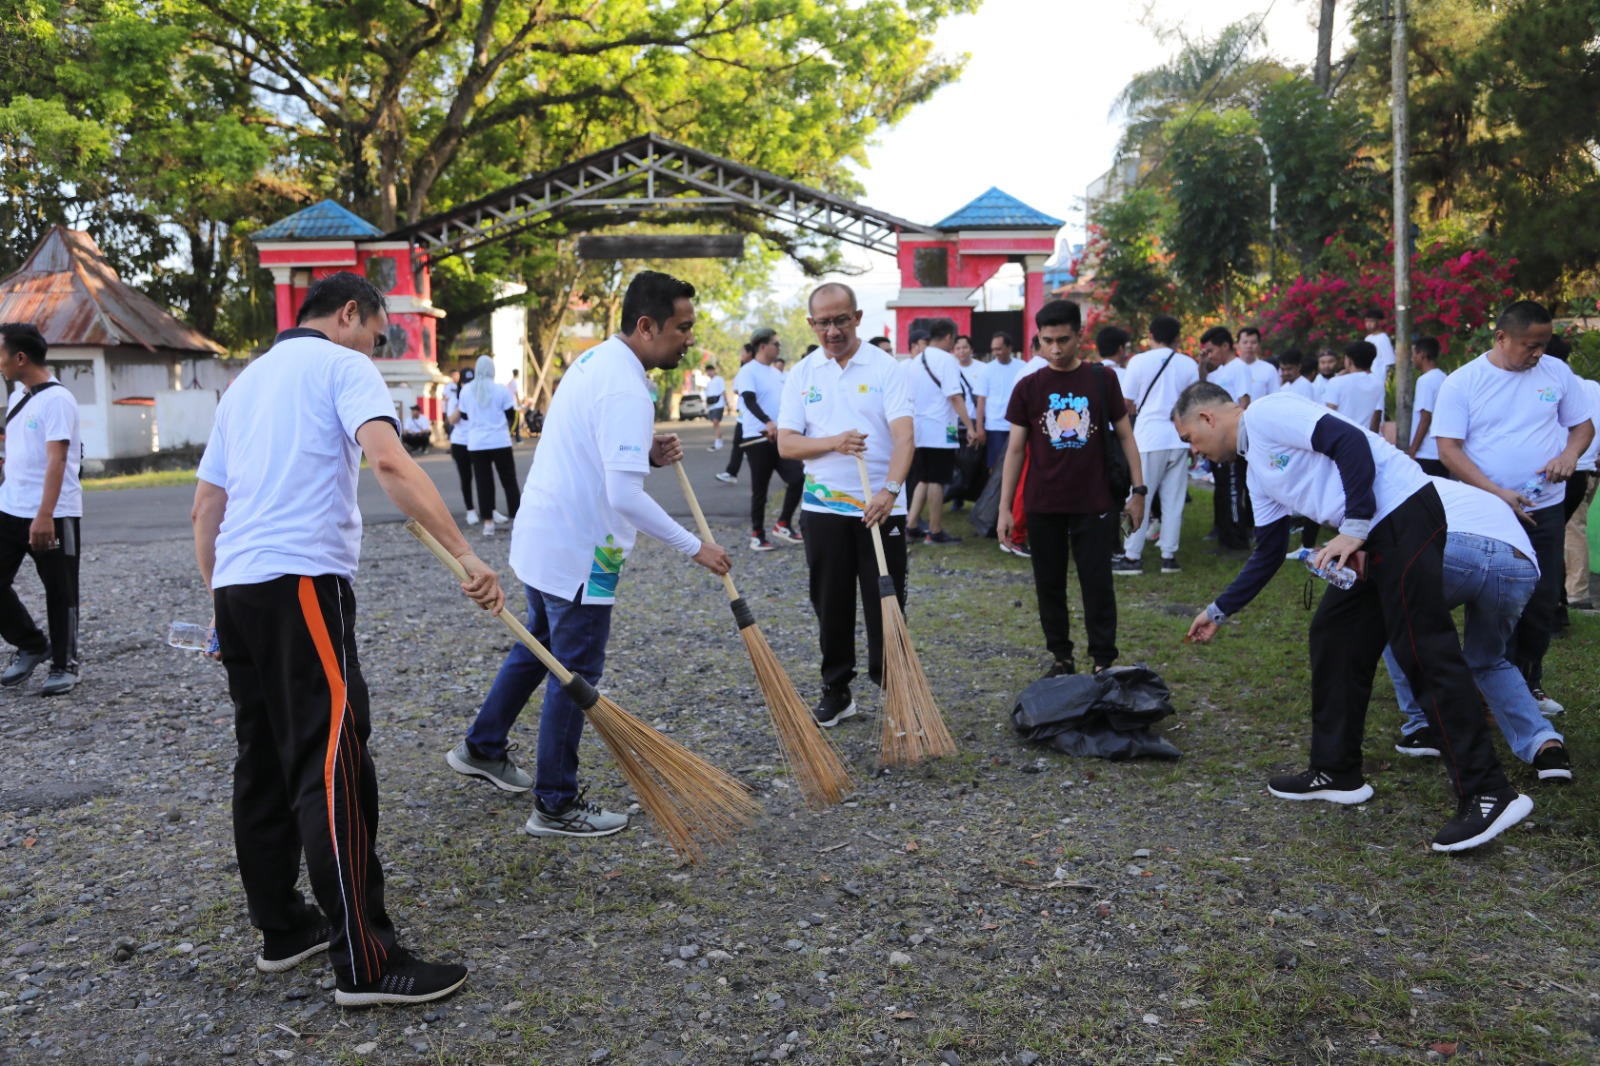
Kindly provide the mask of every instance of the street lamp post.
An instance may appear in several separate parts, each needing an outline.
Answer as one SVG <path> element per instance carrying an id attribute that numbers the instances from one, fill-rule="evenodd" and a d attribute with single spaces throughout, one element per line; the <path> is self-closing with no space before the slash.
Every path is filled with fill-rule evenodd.
<path id="1" fill-rule="evenodd" d="M 1278 188 L 1270 150 L 1265 140 L 1258 135 L 1252 139 L 1262 148 L 1265 157 L 1269 182 L 1269 277 L 1272 282 L 1276 283 L 1277 251 L 1276 234 L 1277 230 L 1276 207 Z"/>

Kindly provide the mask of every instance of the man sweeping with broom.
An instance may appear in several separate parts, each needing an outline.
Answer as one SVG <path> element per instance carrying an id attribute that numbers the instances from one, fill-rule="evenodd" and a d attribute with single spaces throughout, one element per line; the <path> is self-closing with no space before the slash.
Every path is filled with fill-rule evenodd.
<path id="1" fill-rule="evenodd" d="M 633 277 L 622 302 L 622 332 L 583 354 L 566 370 L 550 407 L 513 529 L 509 565 L 526 586 L 529 631 L 569 670 L 594 685 L 602 674 L 611 618 L 625 562 L 641 530 L 721 576 L 731 568 L 727 553 L 678 525 L 644 491 L 648 470 L 678 462 L 683 452 L 677 436 L 653 434 L 654 412 L 646 374 L 651 369 L 677 367 L 694 338 L 694 286 L 664 273 L 645 271 Z M 534 836 L 599 837 L 627 827 L 627 818 L 586 800 L 578 785 L 578 747 L 584 724 L 584 711 L 560 685 L 547 685 L 541 715 L 534 777 L 517 767 L 507 754 L 509 731 L 549 671 L 520 643 L 507 656 L 466 738 L 446 758 L 458 773 L 481 777 L 509 792 L 535 791 L 535 804 L 524 830 Z"/>
<path id="2" fill-rule="evenodd" d="M 874 683 L 882 685 L 884 664 L 882 609 L 878 593 L 879 568 L 871 528 L 879 527 L 888 569 L 901 604 L 905 599 L 906 523 L 902 483 L 910 468 L 913 450 L 913 406 L 904 375 L 893 357 L 857 338 L 861 314 L 852 288 L 831 282 L 815 289 L 808 300 L 808 321 L 820 345 L 789 373 L 777 422 L 780 455 L 804 461 L 805 552 L 810 574 L 810 597 L 819 621 L 823 694 L 814 711 L 818 723 L 828 728 L 857 713 L 850 686 L 855 676 L 856 591 L 859 586 L 868 635 L 868 675 Z M 863 500 L 857 456 L 865 459 L 873 492 Z"/>

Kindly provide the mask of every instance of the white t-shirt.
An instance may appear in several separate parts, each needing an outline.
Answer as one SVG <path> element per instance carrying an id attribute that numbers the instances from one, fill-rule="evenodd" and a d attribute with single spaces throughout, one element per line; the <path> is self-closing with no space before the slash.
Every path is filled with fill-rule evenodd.
<path id="1" fill-rule="evenodd" d="M 862 342 L 843 370 L 820 348 L 804 358 L 788 373 L 777 423 L 780 429 L 803 433 L 809 437 L 830 437 L 851 428 L 866 435 L 866 462 L 871 486 L 877 492 L 887 479 L 894 446 L 890 426 L 895 420 L 914 417 L 914 407 L 902 365 L 878 347 Z M 863 512 L 861 480 L 856 458 L 831 452 L 804 461 L 805 478 L 802 510 L 860 516 Z M 905 514 L 905 496 L 902 490 L 892 514 Z"/>
<path id="2" fill-rule="evenodd" d="M 1385 379 L 1389 368 L 1395 364 L 1395 351 L 1391 340 L 1386 333 L 1381 331 L 1363 338 L 1368 342 L 1372 343 L 1376 349 L 1376 355 L 1370 371 L 1381 380 Z"/>
<path id="3" fill-rule="evenodd" d="M 82 454 L 79 409 L 71 392 L 52 375 L 49 380 L 58 383 L 35 393 L 24 410 L 5 428 L 5 481 L 0 486 L 0 512 L 30 521 L 35 518 L 43 499 L 44 482 L 48 459 L 47 442 L 67 441 L 66 462 L 61 487 L 52 517 L 82 517 L 82 492 L 79 475 Z M 19 389 L 9 394 L 7 412 L 14 410 L 27 394 L 26 390 Z"/>
<path id="4" fill-rule="evenodd" d="M 1041 355 L 1035 355 L 1030 359 L 1026 360 L 1018 374 L 1018 379 L 1046 368 L 1050 365 L 1048 359 Z M 1009 407 L 1009 397 L 1007 406 Z"/>
<path id="5" fill-rule="evenodd" d="M 899 367 L 906 376 L 915 411 L 915 447 L 957 448 L 959 444 L 958 428 L 959 422 L 948 398 L 962 396 L 959 364 L 953 355 L 930 345 L 919 355 L 909 359 Z"/>
<path id="6" fill-rule="evenodd" d="M 1139 405 L 1133 429 L 1134 440 L 1139 451 L 1144 452 L 1186 448 L 1169 419 L 1178 397 L 1185 388 L 1199 380 L 1198 364 L 1187 355 L 1162 346 L 1144 351 L 1131 357 L 1121 382 L 1125 398 Z M 1167 363 L 1165 371 L 1160 370 Z"/>
<path id="7" fill-rule="evenodd" d="M 356 496 L 360 457 L 356 433 L 366 423 L 381 419 L 397 430 L 393 402 L 380 372 L 369 358 L 309 330 L 290 330 L 238 376 L 219 401 L 213 430 L 197 471 L 198 478 L 225 489 L 228 500 L 217 540 L 213 587 L 260 583 L 288 575 L 353 577 L 358 565 L 362 524 Z"/>
<path id="8" fill-rule="evenodd" d="M 1312 436 L 1318 421 L 1334 413 L 1294 394 L 1283 392 L 1252 403 L 1240 418 L 1241 452 L 1248 461 L 1248 485 L 1254 503 L 1256 524 L 1262 527 L 1288 515 L 1302 515 L 1335 529 L 1343 523 L 1346 501 L 1342 480 L 1332 458 L 1312 450 Z M 1374 459 L 1376 510 L 1370 521 L 1374 526 L 1428 482 L 1426 476 L 1409 457 L 1370 431 L 1362 430 Z"/>
<path id="9" fill-rule="evenodd" d="M 1370 428 L 1373 414 L 1382 406 L 1385 390 L 1385 380 L 1372 372 L 1356 371 L 1335 377 L 1331 382 L 1324 398 L 1325 404 L 1334 406 L 1339 416 L 1365 429 Z"/>
<path id="10" fill-rule="evenodd" d="M 705 389 L 704 398 L 709 408 L 713 409 L 725 405 L 726 384 L 725 380 L 719 373 L 711 377 Z"/>
<path id="11" fill-rule="evenodd" d="M 1418 415 L 1435 410 L 1440 389 L 1447 375 L 1444 371 L 1436 366 L 1423 374 L 1416 380 L 1414 396 L 1414 412 Z M 1416 453 L 1418 459 L 1438 460 L 1436 425 L 1430 421 L 1429 429 Z"/>
<path id="12" fill-rule="evenodd" d="M 966 383 L 966 405 L 969 417 L 974 420 L 975 426 L 977 417 L 976 403 L 978 397 L 984 397 L 986 405 L 985 413 L 987 421 L 987 398 L 989 394 L 989 368 L 987 364 L 974 359 L 966 367 L 959 367 L 962 377 Z"/>
<path id="13" fill-rule="evenodd" d="M 475 380 L 460 390 L 456 403 L 469 429 L 465 442 L 470 451 L 485 451 L 512 447 L 512 440 L 505 412 L 514 409 L 515 405 L 510 393 L 504 386 L 494 382 L 487 383 L 489 396 L 487 403 L 480 404 L 478 397 L 479 381 Z"/>
<path id="14" fill-rule="evenodd" d="M 449 427 L 449 440 L 452 445 L 466 446 L 470 429 L 468 421 L 461 421 Z M 458 401 L 459 386 L 454 381 L 445 386 L 444 395 L 446 417 L 447 423 L 450 415 L 454 414 L 458 409 Z"/>
<path id="15" fill-rule="evenodd" d="M 610 506 L 606 485 L 606 470 L 648 473 L 655 413 L 643 364 L 620 337 L 613 336 L 579 356 L 566 371 L 550 405 L 514 525 L 509 560 L 520 581 L 547 594 L 590 604 L 615 603 L 620 574 L 636 539 L 637 529 Z"/>
<path id="16" fill-rule="evenodd" d="M 1314 402 L 1319 402 L 1317 395 L 1318 390 L 1313 382 L 1303 376 L 1294 378 L 1287 386 L 1282 386 L 1279 391 L 1288 391 Z"/>
<path id="17" fill-rule="evenodd" d="M 405 432 L 426 434 L 431 432 L 431 424 L 427 418 L 419 414 L 407 419 L 404 425 Z"/>
<path id="18" fill-rule="evenodd" d="M 1259 358 L 1250 363 L 1245 363 L 1241 357 L 1234 361 L 1243 364 L 1249 377 L 1252 402 L 1256 400 L 1280 391 L 1281 381 L 1279 371 L 1271 364 Z"/>
<path id="19" fill-rule="evenodd" d="M 768 419 L 775 421 L 781 405 L 784 385 L 783 376 L 771 365 L 752 359 L 739 370 L 733 382 L 734 391 L 742 397 L 747 392 L 754 393 L 759 406 Z M 747 409 L 749 404 L 742 404 L 739 419 L 746 440 L 764 434 L 766 422 Z"/>
<path id="20" fill-rule="evenodd" d="M 1209 371 L 1206 380 L 1217 385 L 1227 391 L 1232 399 L 1236 402 L 1240 401 L 1243 397 L 1251 395 L 1251 383 L 1249 370 L 1241 359 L 1235 358 L 1224 365 Z"/>
<path id="21" fill-rule="evenodd" d="M 1538 568 L 1537 558 L 1525 528 L 1505 501 L 1479 488 L 1449 479 L 1432 477 L 1431 481 L 1437 490 L 1444 506 L 1448 531 L 1452 534 L 1463 533 L 1501 541 L 1519 550 Z"/>
<path id="22" fill-rule="evenodd" d="M 1580 379 L 1583 388 L 1590 401 L 1591 417 L 1599 431 L 1600 429 L 1600 382 L 1587 379 Z M 1597 458 L 1600 458 L 1600 432 L 1597 432 L 1595 437 L 1580 458 L 1576 468 L 1585 471 L 1595 471 L 1597 467 Z"/>
<path id="23" fill-rule="evenodd" d="M 1448 375 L 1438 394 L 1432 427 L 1438 437 L 1462 440 L 1466 455 L 1494 485 L 1518 491 L 1567 446 L 1568 430 L 1591 418 L 1591 399 L 1567 365 L 1556 358 L 1541 358 L 1531 370 L 1516 372 L 1495 367 L 1486 353 Z M 1533 501 L 1533 510 L 1562 504 L 1565 496 L 1559 485 Z"/>
<path id="24" fill-rule="evenodd" d="M 1336 377 L 1332 378 L 1324 377 L 1319 373 L 1311 382 L 1311 398 L 1318 404 L 1325 405 L 1328 401 L 1329 394 Z"/>
<path id="25" fill-rule="evenodd" d="M 1009 363 L 1003 364 L 996 360 L 985 364 L 987 395 L 985 421 L 985 431 L 1009 432 L 1010 425 L 1005 416 L 1015 384 L 1024 371 L 1024 362 L 1019 358 L 1013 357 Z"/>

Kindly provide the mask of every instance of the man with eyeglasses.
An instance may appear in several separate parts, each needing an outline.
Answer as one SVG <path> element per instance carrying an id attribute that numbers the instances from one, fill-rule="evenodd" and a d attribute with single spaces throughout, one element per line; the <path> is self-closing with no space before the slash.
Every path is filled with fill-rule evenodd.
<path id="1" fill-rule="evenodd" d="M 854 292 L 846 285 L 828 282 L 811 292 L 808 321 L 820 345 L 788 374 L 777 421 L 778 450 L 783 457 L 803 461 L 805 478 L 802 501 L 811 600 L 819 621 L 822 696 L 813 713 L 820 725 L 831 728 L 857 712 L 850 688 L 855 672 L 857 588 L 860 592 L 868 633 L 868 678 L 882 686 L 883 644 L 879 572 L 871 529 L 879 529 L 893 586 L 902 606 L 905 600 L 906 525 L 903 483 L 912 463 L 914 410 L 905 376 L 892 356 L 858 338 L 861 315 Z M 865 459 L 871 491 L 864 493 L 857 458 Z"/>
<path id="2" fill-rule="evenodd" d="M 264 935 L 256 969 L 279 974 L 326 950 L 335 976 L 335 1001 L 342 1006 L 417 1003 L 448 996 L 467 979 L 465 966 L 422 962 L 401 947 L 385 906 L 382 869 L 374 844 L 379 816 L 376 771 L 367 747 L 372 721 L 354 633 L 356 606 L 351 581 L 357 567 L 363 530 L 355 492 L 363 454 L 379 486 L 401 512 L 422 524 L 466 569 L 462 591 L 481 607 L 498 613 L 505 601 L 495 570 L 473 554 L 429 476 L 406 454 L 389 391 L 370 355 L 381 347 L 388 319 L 383 295 L 365 278 L 342 271 L 318 281 L 308 289 L 295 328 L 280 333 L 271 349 L 247 367 L 223 396 L 199 469 L 192 516 L 198 565 L 213 599 L 216 635 L 234 706 L 238 754 L 234 771 L 233 816 L 237 857 L 251 921 Z M 318 908 L 307 903 L 295 886 L 303 853 Z"/>

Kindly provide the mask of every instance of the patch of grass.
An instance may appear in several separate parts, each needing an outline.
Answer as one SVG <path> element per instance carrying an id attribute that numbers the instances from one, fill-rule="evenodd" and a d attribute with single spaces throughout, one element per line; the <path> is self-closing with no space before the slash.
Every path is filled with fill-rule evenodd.
<path id="1" fill-rule="evenodd" d="M 173 485 L 192 485 L 196 480 L 196 468 L 173 470 L 153 471 L 82 479 L 82 488 L 87 491 L 140 488 Z"/>

